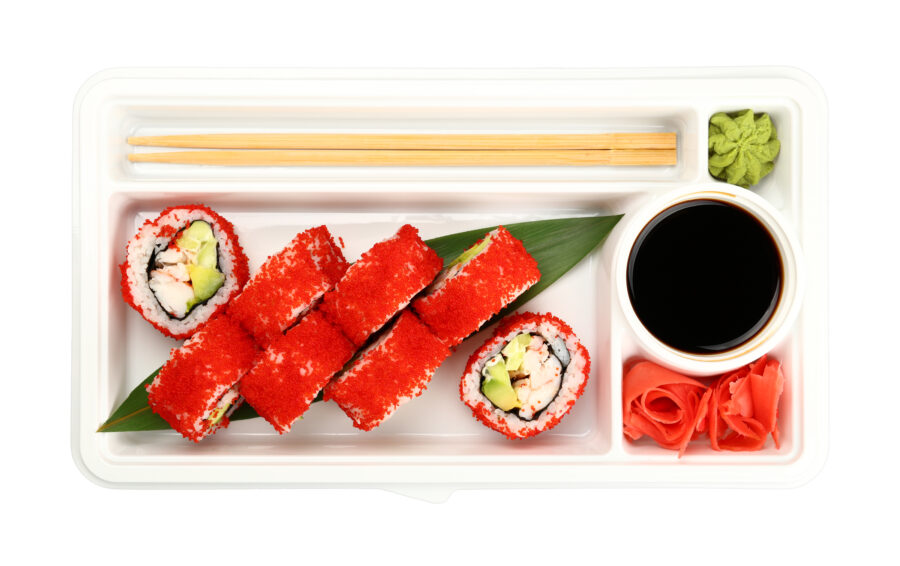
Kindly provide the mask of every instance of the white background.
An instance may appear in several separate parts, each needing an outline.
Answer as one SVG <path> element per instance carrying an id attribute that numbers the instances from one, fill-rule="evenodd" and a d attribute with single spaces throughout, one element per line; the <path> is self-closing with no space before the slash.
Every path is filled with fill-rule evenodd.
<path id="1" fill-rule="evenodd" d="M 763 564 L 855 559 L 896 564 L 898 490 L 897 485 L 898 330 L 898 145 L 897 32 L 895 19 L 879 11 L 890 3 L 851 2 L 836 10 L 796 2 L 546 2 L 291 2 L 112 1 L 6 4 L 0 23 L 0 196 L 2 288 L 4 416 L 1 551 L 7 563 L 37 563 L 52 558 L 95 563 L 260 563 L 277 559 L 309 563 L 338 561 L 426 563 L 488 558 L 528 563 L 565 562 Z M 69 448 L 70 342 L 71 116 L 74 94 L 87 77 L 108 66 L 208 66 L 405 67 L 598 67 L 792 65 L 811 73 L 825 89 L 830 109 L 830 175 L 821 197 L 830 199 L 830 455 L 824 470 L 805 487 L 783 490 L 651 489 L 457 492 L 446 504 L 432 505 L 385 492 L 344 490 L 138 491 L 103 489 L 86 480 L 74 466 Z"/>

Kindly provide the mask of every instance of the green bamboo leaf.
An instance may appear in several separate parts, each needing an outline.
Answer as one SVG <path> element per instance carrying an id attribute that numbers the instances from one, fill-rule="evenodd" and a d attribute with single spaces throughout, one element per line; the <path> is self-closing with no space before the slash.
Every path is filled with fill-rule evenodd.
<path id="1" fill-rule="evenodd" d="M 537 261 L 541 276 L 540 281 L 529 289 L 493 319 L 504 316 L 517 308 L 541 292 L 562 276 L 602 242 L 622 216 L 614 216 L 569 218 L 506 224 L 503 225 L 513 236 L 522 241 L 530 255 Z M 431 239 L 426 241 L 444 260 L 446 265 L 457 257 L 465 250 L 497 226 L 493 226 Z"/>
<path id="2" fill-rule="evenodd" d="M 158 368 L 132 390 L 125 400 L 98 429 L 97 432 L 113 432 L 162 430 L 171 428 L 165 420 L 150 409 L 146 387 L 155 379 L 161 368 Z M 231 421 L 253 418 L 258 416 L 254 409 L 245 403 L 238 408 L 230 417 Z"/>
<path id="3" fill-rule="evenodd" d="M 131 392 L 125 400 L 98 429 L 97 432 L 111 432 L 145 430 L 157 430 L 170 428 L 167 422 L 150 410 L 146 386 L 153 381 L 161 368 L 152 373 L 135 388 Z"/>
<path id="4" fill-rule="evenodd" d="M 491 322 L 511 312 L 541 292 L 561 277 L 603 242 L 622 215 L 544 220 L 504 225 L 512 235 L 522 241 L 528 251 L 537 262 L 541 275 L 540 281 L 524 293 L 515 301 L 493 318 Z M 158 368 L 137 386 L 103 424 L 98 428 L 98 432 L 140 431 L 169 429 L 169 424 L 149 408 L 146 387 L 160 373 Z M 465 250 L 497 226 L 492 226 L 425 240 L 448 264 Z M 256 418 L 257 414 L 246 402 L 234 412 L 230 421 Z M 320 401 L 322 397 L 321 392 L 313 402 Z"/>

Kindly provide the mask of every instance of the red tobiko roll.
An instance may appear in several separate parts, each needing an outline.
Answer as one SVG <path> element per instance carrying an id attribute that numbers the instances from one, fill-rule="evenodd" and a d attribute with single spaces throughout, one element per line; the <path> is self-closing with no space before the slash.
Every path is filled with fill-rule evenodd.
<path id="1" fill-rule="evenodd" d="M 780 363 L 764 357 L 734 372 L 720 377 L 711 387 L 712 394 L 709 400 L 709 431 L 712 448 L 716 450 L 743 451 L 753 451 L 762 449 L 769 435 L 773 437 L 776 449 L 780 447 L 779 434 L 777 426 L 777 406 L 784 387 L 784 378 Z"/>
<path id="2" fill-rule="evenodd" d="M 229 424 L 229 416 L 242 402 L 236 387 L 238 380 L 252 367 L 259 351 L 251 337 L 236 323 L 226 316 L 220 316 L 207 323 L 178 349 L 173 349 L 170 358 L 163 366 L 153 381 L 146 387 L 150 408 L 186 438 L 195 442 Z"/>
<path id="3" fill-rule="evenodd" d="M 435 370 L 450 354 L 448 347 L 440 340 L 409 310 L 405 310 L 397 318 L 374 342 L 361 352 L 349 367 L 327 385 L 324 390 L 324 400 L 336 402 L 345 413 L 352 419 L 354 426 L 363 430 L 372 430 L 391 416 L 400 406 L 422 393 L 426 388 Z"/>
<path id="4" fill-rule="evenodd" d="M 265 348 L 303 315 L 314 307 L 326 292 L 334 286 L 348 268 L 348 263 L 325 226 L 318 226 L 297 234 L 290 244 L 278 253 L 269 257 L 240 294 L 229 307 L 228 314 L 242 325 L 254 338 L 261 347 Z"/>
<path id="5" fill-rule="evenodd" d="M 245 285 L 249 277 L 248 262 L 231 223 L 208 207 L 201 205 L 186 205 L 165 208 L 156 219 L 146 221 L 126 246 L 125 260 L 120 266 L 123 299 L 145 319 L 162 333 L 176 339 L 188 338 L 208 321 L 220 314 Z"/>
<path id="6" fill-rule="evenodd" d="M 507 317 L 499 323 L 492 337 L 471 355 L 460 382 L 460 398 L 472 411 L 473 416 L 484 424 L 511 439 L 523 439 L 532 437 L 556 426 L 569 412 L 585 390 L 591 369 L 591 361 L 589 353 L 568 324 L 550 313 L 525 312 Z"/>
<path id="7" fill-rule="evenodd" d="M 340 328 L 357 347 L 363 345 L 371 334 L 377 331 L 410 302 L 414 296 L 431 283 L 442 267 L 444 261 L 419 236 L 416 228 L 408 224 L 401 227 L 395 235 L 376 244 L 351 266 L 332 291 L 325 295 L 321 308 L 328 320 Z"/>
<path id="8" fill-rule="evenodd" d="M 627 371 L 623 380 L 623 409 L 624 435 L 636 441 L 646 434 L 664 448 L 678 451 L 680 457 L 684 452 L 689 442 L 705 431 L 708 406 L 711 390 L 700 382 L 647 361 L 637 363 Z"/>
<path id="9" fill-rule="evenodd" d="M 316 396 L 332 377 L 353 355 L 355 348 L 320 312 L 314 311 L 284 335 L 276 338 L 260 357 L 256 365 L 240 382 L 239 391 L 247 402 L 281 434 L 289 431 L 293 422 L 304 414 Z"/>
<path id="10" fill-rule="evenodd" d="M 538 281 L 541 276 L 536 260 L 529 255 L 522 242 L 514 237 L 501 225 L 468 249 L 445 269 L 425 294 L 414 301 L 412 307 L 423 322 L 440 338 L 451 347 L 455 347 Z"/>

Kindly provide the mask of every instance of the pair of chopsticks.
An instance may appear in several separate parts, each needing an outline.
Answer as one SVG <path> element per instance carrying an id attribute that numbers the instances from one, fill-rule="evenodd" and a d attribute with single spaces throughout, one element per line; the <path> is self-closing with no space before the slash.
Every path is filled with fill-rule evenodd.
<path id="1" fill-rule="evenodd" d="M 675 133 L 542 134 L 331 134 L 251 133 L 150 136 L 128 137 L 129 145 L 190 149 L 182 151 L 129 153 L 130 162 L 140 162 L 244 166 L 507 166 L 673 165 L 677 163 Z"/>

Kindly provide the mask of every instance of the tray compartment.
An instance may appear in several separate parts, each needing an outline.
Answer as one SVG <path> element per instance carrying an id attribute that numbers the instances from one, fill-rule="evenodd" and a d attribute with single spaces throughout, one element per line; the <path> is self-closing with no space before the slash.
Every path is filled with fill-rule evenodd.
<path id="1" fill-rule="evenodd" d="M 371 433 L 358 432 L 334 404 L 322 403 L 288 435 L 278 438 L 262 419 L 234 423 L 226 430 L 201 443 L 210 447 L 198 451 L 172 431 L 104 435 L 110 456 L 126 458 L 154 454 L 191 460 L 211 454 L 233 454 L 236 447 L 293 457 L 331 452 L 388 457 L 412 452 L 432 455 L 573 454 L 602 454 L 609 449 L 612 426 L 606 408 L 609 404 L 609 276 L 594 253 L 529 304 L 529 310 L 552 311 L 571 323 L 594 356 L 592 376 L 584 396 L 558 427 L 529 442 L 512 443 L 478 423 L 458 398 L 458 383 L 469 354 L 489 337 L 491 328 L 468 340 L 437 372 L 428 390 Z M 228 194 L 179 194 L 184 202 L 204 202 L 234 222 L 253 270 L 303 228 L 323 223 L 346 243 L 345 255 L 353 260 L 374 243 L 392 234 L 400 224 L 408 222 L 418 227 L 424 238 L 501 223 L 564 217 L 613 214 L 609 197 L 566 193 L 557 187 L 536 187 L 512 201 L 507 193 L 350 193 L 346 199 L 335 199 L 331 193 L 302 192 L 288 198 L 278 194 L 255 193 L 255 203 L 232 202 Z M 109 335 L 107 390 L 101 405 L 111 412 L 137 383 L 162 363 L 179 342 L 163 337 L 120 300 L 117 270 L 108 265 L 108 327 L 125 329 Z M 125 242 L 141 223 L 159 213 L 158 195 L 142 192 L 115 199 L 109 217 L 129 219 L 111 224 L 116 227 L 107 253 L 120 262 Z"/>
<path id="2" fill-rule="evenodd" d="M 706 133 L 696 129 L 697 119 L 693 108 L 682 105 L 653 105 L 635 106 L 632 102 L 617 106 L 531 107 L 490 106 L 464 107 L 396 107 L 396 101 L 385 101 L 383 106 L 308 106 L 311 102 L 299 98 L 296 106 L 285 106 L 283 101 L 260 97 L 251 99 L 247 105 L 236 106 L 214 100 L 177 99 L 158 106 L 138 105 L 126 99 L 114 110 L 119 126 L 104 152 L 110 158 L 110 169 L 118 180 L 144 180 L 325 179 L 451 179 L 568 179 L 637 180 L 649 182 L 686 181 L 696 178 L 702 172 L 696 167 L 698 142 Z M 125 155 L 130 152 L 161 152 L 175 149 L 128 146 L 125 141 L 129 135 L 142 135 L 254 132 L 328 133 L 341 132 L 374 133 L 516 133 L 661 132 L 676 131 L 679 147 L 678 164 L 671 166 L 637 167 L 343 167 L 217 167 L 127 162 Z"/>
<path id="3" fill-rule="evenodd" d="M 802 148 L 797 133 L 799 118 L 797 105 L 786 99 L 774 97 L 761 98 L 711 98 L 699 105 L 694 129 L 703 132 L 701 149 L 697 154 L 697 167 L 708 182 L 720 182 L 708 173 L 706 139 L 709 118 L 716 112 L 731 112 L 747 108 L 768 113 L 776 127 L 782 146 L 773 172 L 752 189 L 765 198 L 784 216 L 790 230 L 797 222 L 799 156 Z M 795 330 L 771 351 L 770 356 L 781 361 L 785 379 L 785 388 L 779 406 L 779 425 L 781 448 L 776 450 L 771 440 L 762 451 L 748 453 L 714 452 L 705 437 L 691 443 L 687 452 L 691 457 L 706 458 L 711 462 L 729 463 L 733 461 L 790 461 L 797 457 L 800 448 L 798 440 L 802 434 L 799 396 L 794 391 L 801 386 L 803 374 L 800 355 L 799 330 Z M 642 348 L 626 320 L 616 297 L 611 296 L 610 326 L 620 357 L 620 364 L 610 367 L 611 395 L 620 405 L 614 410 L 614 450 L 620 450 L 623 457 L 641 462 L 649 462 L 656 458 L 672 458 L 674 452 L 660 448 L 653 440 L 645 437 L 636 442 L 627 441 L 622 433 L 621 386 L 624 364 L 631 359 L 647 359 L 647 352 Z M 619 235 L 628 216 L 625 210 L 626 218 L 616 227 L 602 253 L 610 266 L 615 254 L 629 255 L 629 251 L 619 243 Z M 645 191 L 629 205 L 633 211 L 659 191 Z M 715 378 L 698 378 L 703 383 L 710 384 Z"/>

